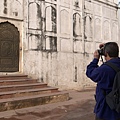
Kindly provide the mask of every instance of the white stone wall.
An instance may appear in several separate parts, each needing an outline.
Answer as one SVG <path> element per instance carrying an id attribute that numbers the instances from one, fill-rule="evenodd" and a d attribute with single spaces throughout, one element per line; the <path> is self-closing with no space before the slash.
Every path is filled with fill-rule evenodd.
<path id="1" fill-rule="evenodd" d="M 23 19 L 23 0 L 1 0 L 0 5 L 1 10 L 0 11 L 0 16 L 3 17 L 11 18 L 21 20 L 19 19 Z"/>
<path id="2" fill-rule="evenodd" d="M 105 1 L 98 1 L 94 0 L 92 1 L 88 1 L 86 0 L 85 3 L 85 15 L 84 13 L 85 21 L 85 51 L 86 55 L 85 60 L 86 60 L 86 64 L 90 64 L 89 63 L 93 58 L 93 54 L 95 50 L 99 48 L 100 47 L 98 47 L 100 43 L 104 43 L 109 41 L 113 41 L 118 43 L 119 45 L 119 27 L 118 10 L 115 4 L 118 1 L 111 1 L 111 0 L 107 2 Z M 88 84 L 89 82 L 91 83 L 89 79 L 88 80 Z M 103 63 L 101 62 L 101 60 L 99 64 Z"/>
<path id="3" fill-rule="evenodd" d="M 8 22 L 13 25 L 17 28 L 20 34 L 20 44 L 19 48 L 20 46 L 20 50 L 19 53 L 20 51 L 20 56 L 19 69 L 19 73 L 22 73 L 23 71 L 23 53 L 22 49 L 23 43 L 23 37 L 24 39 L 23 33 L 24 13 L 23 0 L 1 0 L 0 3 L 0 23 Z M 0 74 L 12 74 L 14 73 L 10 73 L 0 72 Z"/>
<path id="4" fill-rule="evenodd" d="M 110 41 L 115 41 L 119 43 L 119 38 L 118 13 L 116 5 L 117 1 L 113 0 L 103 1 L 105 0 L 44 0 L 46 1 L 38 0 L 1 0 L 0 5 L 1 9 L 0 14 L 0 22 L 8 21 L 13 24 L 17 27 L 20 33 L 20 50 L 20 72 L 27 74 L 31 77 L 39 79 L 40 82 L 48 83 L 48 85 L 59 87 L 61 89 L 81 89 L 88 86 L 96 85 L 88 79 L 85 74 L 87 64 L 93 59 L 93 53 L 100 43 Z"/>
<path id="5" fill-rule="evenodd" d="M 99 1 L 93 0 L 89 1 L 85 0 L 86 1 L 76 0 L 52 0 L 38 1 L 28 0 L 28 5 L 26 8 L 26 12 L 29 12 L 28 16 L 29 17 L 25 16 L 26 20 L 26 25 L 28 22 L 28 29 L 26 29 L 27 34 L 27 38 L 24 43 L 25 45 L 23 61 L 24 61 L 24 73 L 28 74 L 32 77 L 38 78 L 40 82 L 45 82 L 52 86 L 56 86 L 62 89 L 80 89 L 89 86 L 96 85 L 88 79 L 85 74 L 87 64 L 93 59 L 93 52 L 97 49 L 99 44 L 103 42 L 114 41 L 118 42 L 118 20 L 116 4 L 114 3 L 117 1 L 108 1 L 106 4 L 106 1 Z M 33 13 L 33 9 L 35 6 L 40 9 L 38 17 L 37 13 L 38 9 L 34 9 L 34 16 Z"/>
<path id="6" fill-rule="evenodd" d="M 28 6 L 25 6 L 25 13 L 29 12 L 28 17 L 26 13 L 25 17 L 26 33 L 27 33 L 26 38 L 27 38 L 24 42 L 24 50 L 23 55 L 24 67 L 24 73 L 29 75 L 32 77 L 38 78 L 40 82 L 45 82 L 52 86 L 56 86 L 62 89 L 80 89 L 83 85 L 84 78 L 83 77 L 83 71 L 84 57 L 83 52 L 84 54 L 83 32 L 82 5 L 82 1 L 71 0 L 71 1 L 67 0 L 63 0 L 59 1 L 53 0 L 40 1 L 28 0 Z M 32 9 L 36 6 L 40 10 L 39 12 L 40 16 L 37 16 L 38 9 Z M 52 19 L 52 15 L 54 16 Z M 34 16 L 33 14 L 34 11 Z"/>

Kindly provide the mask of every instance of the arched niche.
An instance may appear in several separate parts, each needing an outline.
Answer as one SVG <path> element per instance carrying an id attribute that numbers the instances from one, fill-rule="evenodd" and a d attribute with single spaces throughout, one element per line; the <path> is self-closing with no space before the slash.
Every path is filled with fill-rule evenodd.
<path id="1" fill-rule="evenodd" d="M 92 24 L 92 19 L 91 15 L 87 14 L 89 15 L 86 15 L 85 20 L 85 38 L 89 40 L 91 37 L 92 39 L 92 29 L 93 31 Z"/>
<path id="2" fill-rule="evenodd" d="M 96 18 L 95 20 L 95 24 L 94 29 L 95 40 L 100 42 L 101 40 L 102 30 L 101 23 L 102 25 L 101 20 L 100 18 Z"/>
<path id="3" fill-rule="evenodd" d="M 18 0 L 15 0 L 11 2 L 10 5 L 11 12 L 12 16 L 19 17 L 23 17 L 23 7 L 22 2 Z"/>
<path id="4" fill-rule="evenodd" d="M 107 20 L 106 19 L 103 23 L 103 39 L 106 41 L 110 41 L 110 22 Z"/>
<path id="5" fill-rule="evenodd" d="M 78 13 L 74 13 L 73 16 L 73 36 L 76 37 L 81 35 L 81 15 Z"/>
<path id="6" fill-rule="evenodd" d="M 61 33 L 66 34 L 70 34 L 70 26 L 69 23 L 70 25 L 69 21 L 70 23 L 69 18 L 69 12 L 66 10 L 64 9 L 60 11 L 60 29 Z"/>
<path id="7" fill-rule="evenodd" d="M 29 13 L 28 17 L 29 21 L 29 28 L 36 29 L 41 29 L 42 25 L 41 11 L 41 5 L 38 4 L 34 2 L 33 2 L 29 4 Z"/>
<path id="8" fill-rule="evenodd" d="M 47 6 L 45 10 L 45 17 L 46 19 L 45 24 L 46 28 L 45 26 L 46 30 L 46 31 L 50 31 L 56 33 L 57 31 L 57 17 L 56 8 L 52 6 Z"/>
<path id="9" fill-rule="evenodd" d="M 111 38 L 111 40 L 116 42 L 117 40 L 118 42 L 118 26 L 116 22 L 113 22 L 112 25 Z"/>

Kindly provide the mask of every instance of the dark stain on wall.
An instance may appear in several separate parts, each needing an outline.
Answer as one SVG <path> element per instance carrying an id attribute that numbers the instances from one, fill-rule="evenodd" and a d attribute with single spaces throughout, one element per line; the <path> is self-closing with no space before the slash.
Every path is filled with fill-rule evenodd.
<path id="1" fill-rule="evenodd" d="M 18 16 L 18 12 L 14 12 L 15 16 Z"/>
<path id="2" fill-rule="evenodd" d="M 76 65 L 75 68 L 75 77 L 74 82 L 77 82 L 77 70 L 78 72 Z"/>
<path id="3" fill-rule="evenodd" d="M 7 14 L 7 0 L 4 0 L 4 9 L 3 13 L 6 14 Z"/>
<path id="4" fill-rule="evenodd" d="M 42 22 L 44 19 L 42 17 L 41 6 L 37 4 L 37 18 L 39 18 L 39 22 L 38 20 L 39 24 L 41 30 L 42 28 L 42 24 L 43 26 Z"/>
<path id="5" fill-rule="evenodd" d="M 50 37 L 50 41 L 51 39 L 50 44 L 50 49 L 53 51 L 57 51 L 57 38 L 55 37 Z"/>
<path id="6" fill-rule="evenodd" d="M 37 20 L 35 22 L 41 27 L 35 28 L 30 27 L 30 20 L 28 26 L 29 30 L 30 30 L 35 32 L 30 33 L 28 33 L 29 35 L 30 40 L 29 38 L 30 42 L 32 38 L 32 41 L 34 41 L 34 37 L 36 39 L 35 42 L 38 42 L 34 44 L 37 46 L 34 46 L 33 50 L 32 47 L 30 49 L 34 51 L 40 51 L 52 53 L 53 52 L 57 52 L 57 39 L 56 35 L 57 31 L 57 15 L 56 6 L 52 4 L 49 5 L 51 6 L 47 6 L 44 12 L 43 10 L 42 12 L 42 4 L 43 6 L 42 2 L 43 2 L 45 6 L 45 1 L 41 1 L 39 5 L 37 2 L 33 2 L 29 3 L 29 7 L 28 5 L 29 8 L 33 7 L 31 5 L 35 4 L 37 8 L 37 11 L 35 12 L 37 15 Z M 50 30 L 48 27 L 48 30 L 46 30 L 46 26 L 45 27 L 46 23 L 46 18 L 47 20 L 51 20 L 50 23 L 50 27 L 51 25 Z M 47 12 L 46 12 L 47 10 L 51 10 L 50 18 L 49 16 L 47 19 Z M 47 34 L 46 36 L 46 31 L 49 33 L 50 33 L 48 36 Z M 36 33 L 35 31 L 39 31 L 39 33 Z M 30 14 L 30 12 L 28 16 L 29 18 Z M 50 35 L 50 34 L 52 33 L 52 35 Z M 41 13 L 43 12 L 43 14 Z"/>

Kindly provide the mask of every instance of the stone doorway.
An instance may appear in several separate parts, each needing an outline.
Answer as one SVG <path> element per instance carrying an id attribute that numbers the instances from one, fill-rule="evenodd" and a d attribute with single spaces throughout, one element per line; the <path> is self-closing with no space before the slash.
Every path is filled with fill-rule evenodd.
<path id="1" fill-rule="evenodd" d="M 19 32 L 17 28 L 12 24 L 8 22 L 2 22 L 4 23 L 0 23 L 0 72 L 18 72 L 19 70 L 19 40 L 20 42 L 19 38 L 20 40 L 19 36 Z"/>

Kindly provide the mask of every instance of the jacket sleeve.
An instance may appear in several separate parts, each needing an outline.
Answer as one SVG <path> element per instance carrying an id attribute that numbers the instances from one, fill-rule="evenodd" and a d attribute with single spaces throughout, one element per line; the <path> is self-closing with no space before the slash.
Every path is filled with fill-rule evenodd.
<path id="1" fill-rule="evenodd" d="M 91 79 L 92 81 L 96 82 L 100 81 L 100 77 L 101 77 L 99 68 L 98 63 L 99 60 L 95 58 L 94 59 L 87 67 L 86 73 L 87 77 Z"/>

